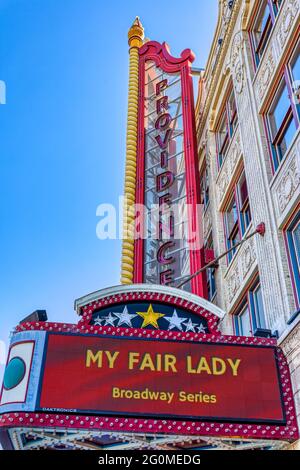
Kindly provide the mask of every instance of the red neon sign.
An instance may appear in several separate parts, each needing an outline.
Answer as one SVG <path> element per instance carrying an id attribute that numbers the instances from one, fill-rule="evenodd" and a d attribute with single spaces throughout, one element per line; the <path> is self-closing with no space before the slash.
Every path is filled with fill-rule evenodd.
<path id="1" fill-rule="evenodd" d="M 139 238 L 135 242 L 134 282 L 168 285 L 176 285 L 183 279 L 199 270 L 204 265 L 203 252 L 198 239 L 195 244 L 195 239 L 200 233 L 198 208 L 200 203 L 196 134 L 191 66 L 195 55 L 187 48 L 178 59 L 171 56 L 167 44 L 150 41 L 139 49 L 139 97 L 137 179 L 136 204 L 146 206 L 148 211 L 151 204 L 157 204 L 159 208 L 159 231 L 157 240 Z M 201 273 L 186 286 L 188 290 L 205 298 L 207 297 L 205 273 Z M 187 208 L 185 216 L 186 228 L 182 226 L 174 238 L 175 230 L 183 218 L 178 216 L 176 224 L 173 214 L 167 215 L 168 208 L 174 208 L 175 203 L 177 212 Z M 147 231 L 142 229 L 143 234 Z"/>

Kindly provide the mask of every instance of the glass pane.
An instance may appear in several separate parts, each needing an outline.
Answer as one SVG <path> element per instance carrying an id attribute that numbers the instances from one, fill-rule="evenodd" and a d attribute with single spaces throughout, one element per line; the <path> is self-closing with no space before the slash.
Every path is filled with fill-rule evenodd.
<path id="1" fill-rule="evenodd" d="M 243 174 L 239 182 L 239 189 L 240 197 L 241 207 L 243 207 L 248 198 L 248 192 L 246 179 L 245 174 Z"/>
<path id="2" fill-rule="evenodd" d="M 270 124 L 272 137 L 274 139 L 290 107 L 290 103 L 287 87 L 284 80 L 281 85 L 281 89 L 280 93 L 271 110 L 270 109 L 269 118 Z"/>
<path id="3" fill-rule="evenodd" d="M 207 281 L 208 295 L 208 299 L 210 302 L 213 298 L 216 292 L 215 277 L 215 269 L 211 268 L 210 267 L 207 271 L 207 275 L 208 283 Z"/>
<path id="4" fill-rule="evenodd" d="M 298 264 L 300 267 L 300 221 L 297 226 L 295 228 L 292 233 L 294 245 L 295 251 L 297 258 Z"/>
<path id="5" fill-rule="evenodd" d="M 278 12 L 281 4 L 282 2 L 282 0 L 273 0 L 274 8 L 275 15 L 277 15 Z"/>
<path id="6" fill-rule="evenodd" d="M 241 238 L 240 240 L 240 234 L 238 230 L 236 230 L 233 235 L 230 236 L 231 244 L 231 246 L 235 246 L 238 242 L 240 242 Z"/>
<path id="7" fill-rule="evenodd" d="M 209 193 L 208 174 L 207 169 L 206 169 L 201 173 L 200 178 L 200 201 L 204 206 L 205 208 L 208 204 L 209 200 Z"/>
<path id="8" fill-rule="evenodd" d="M 294 80 L 300 80 L 300 60 L 299 47 L 294 58 L 291 64 L 292 74 Z"/>
<path id="9" fill-rule="evenodd" d="M 270 12 L 267 0 L 264 0 L 262 7 L 259 14 L 257 18 L 257 21 L 253 30 L 254 34 L 256 48 L 257 48 L 263 33 L 267 25 L 268 21 L 270 17 Z"/>
<path id="10" fill-rule="evenodd" d="M 234 92 L 233 90 L 230 96 L 228 104 L 229 104 L 229 113 L 230 121 L 231 123 L 236 112 L 236 106 Z"/>
<path id="11" fill-rule="evenodd" d="M 288 125 L 287 126 L 282 139 L 279 145 L 280 151 L 280 156 L 282 159 L 288 149 L 293 139 L 296 132 L 296 126 L 293 117 L 291 117 L 291 119 Z"/>
<path id="12" fill-rule="evenodd" d="M 233 200 L 227 212 L 226 213 L 227 231 L 228 235 L 230 235 L 238 219 L 238 213 L 236 204 L 235 200 Z"/>
<path id="13" fill-rule="evenodd" d="M 262 295 L 261 286 L 259 285 L 253 293 L 255 306 L 255 311 L 257 324 L 258 328 L 266 328 L 265 320 L 263 303 L 262 299 Z"/>
<path id="14" fill-rule="evenodd" d="M 249 310 L 247 306 L 242 313 L 239 316 L 240 334 L 243 336 L 252 336 L 251 325 L 249 311 Z"/>
<path id="15" fill-rule="evenodd" d="M 219 129 L 217 133 L 218 149 L 220 153 L 222 148 L 224 142 L 227 135 L 227 130 L 226 115 L 226 111 L 225 111 L 220 124 Z"/>

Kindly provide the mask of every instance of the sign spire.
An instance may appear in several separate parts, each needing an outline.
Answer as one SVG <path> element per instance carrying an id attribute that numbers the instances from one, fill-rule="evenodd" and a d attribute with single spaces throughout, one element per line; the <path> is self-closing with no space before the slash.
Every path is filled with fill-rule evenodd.
<path id="1" fill-rule="evenodd" d="M 123 239 L 121 269 L 121 284 L 133 284 L 134 260 L 134 212 L 136 179 L 137 155 L 138 100 L 139 86 L 139 58 L 138 49 L 143 45 L 144 33 L 144 29 L 139 18 L 140 17 L 136 17 L 128 32 L 129 56 L 129 80 L 127 125 L 126 146 L 125 181 L 124 195 L 123 224 Z"/>

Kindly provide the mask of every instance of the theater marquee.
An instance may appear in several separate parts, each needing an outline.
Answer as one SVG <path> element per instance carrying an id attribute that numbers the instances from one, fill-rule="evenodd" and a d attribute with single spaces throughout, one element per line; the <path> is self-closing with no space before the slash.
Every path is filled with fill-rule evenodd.
<path id="1" fill-rule="evenodd" d="M 138 433 L 246 438 L 256 439 L 295 440 L 298 433 L 289 369 L 285 358 L 275 339 L 225 336 L 218 331 L 218 323 L 223 314 L 220 309 L 201 298 L 169 287 L 144 285 L 131 285 L 112 288 L 97 292 L 78 300 L 76 306 L 80 319 L 78 325 L 38 322 L 19 325 L 13 337 L 9 353 L 0 400 L 0 428 L 6 430 L 19 426 L 60 428 Z"/>
<path id="2" fill-rule="evenodd" d="M 41 390 L 37 405 L 42 410 L 89 412 L 98 414 L 121 415 L 168 418 L 204 419 L 208 421 L 232 421 L 285 424 L 286 420 L 282 397 L 282 390 L 278 373 L 278 361 L 275 348 L 240 345 L 192 342 L 188 341 L 145 340 L 134 338 L 99 337 L 78 335 L 49 334 L 47 338 L 46 354 L 42 369 Z"/>

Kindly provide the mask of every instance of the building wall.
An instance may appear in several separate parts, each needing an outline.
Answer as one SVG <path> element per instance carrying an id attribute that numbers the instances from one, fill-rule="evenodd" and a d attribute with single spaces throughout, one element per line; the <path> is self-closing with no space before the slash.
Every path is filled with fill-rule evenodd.
<path id="1" fill-rule="evenodd" d="M 215 255 L 219 255 L 227 249 L 224 228 L 224 214 L 243 168 L 245 172 L 252 221 L 242 236 L 247 236 L 261 222 L 265 222 L 266 232 L 264 237 L 257 235 L 239 247 L 230 262 L 224 257 L 215 272 L 216 294 L 213 301 L 227 312 L 221 327 L 226 334 L 235 332 L 235 317 L 247 295 L 249 303 L 253 294 L 247 294 L 255 280 L 260 282 L 265 320 L 265 328 L 277 333 L 290 364 L 298 416 L 300 425 L 300 317 L 296 317 L 292 323 L 288 324 L 293 314 L 299 307 L 296 285 L 296 277 L 291 265 L 291 255 L 287 243 L 287 227 L 299 212 L 300 202 L 300 130 L 299 119 L 295 121 L 297 128 L 292 137 L 289 147 L 276 170 L 273 165 L 272 151 L 269 144 L 270 136 L 266 126 L 268 110 L 279 89 L 279 83 L 286 65 L 299 40 L 300 0 L 283 0 L 273 21 L 259 64 L 255 65 L 252 37 L 256 19 L 263 0 L 236 0 L 232 2 L 220 0 L 220 12 L 213 43 L 205 72 L 200 77 L 196 113 L 199 150 L 199 168 L 201 173 L 206 164 L 209 181 L 209 203 L 203 214 L 204 238 L 212 236 Z M 219 121 L 231 87 L 233 85 L 238 120 L 238 124 L 231 137 L 221 167 L 218 163 L 218 151 L 216 143 Z"/>

